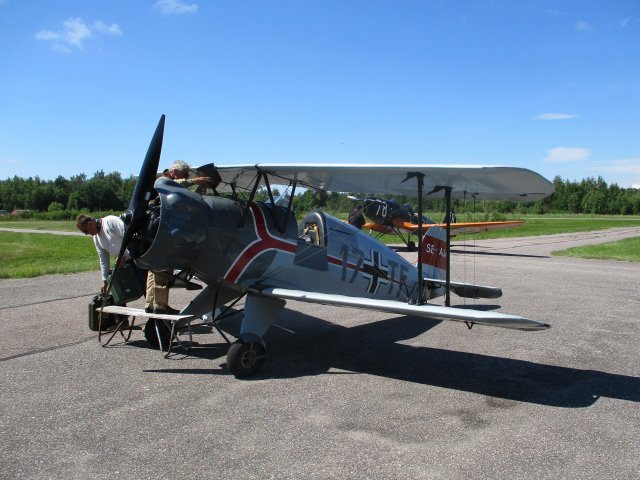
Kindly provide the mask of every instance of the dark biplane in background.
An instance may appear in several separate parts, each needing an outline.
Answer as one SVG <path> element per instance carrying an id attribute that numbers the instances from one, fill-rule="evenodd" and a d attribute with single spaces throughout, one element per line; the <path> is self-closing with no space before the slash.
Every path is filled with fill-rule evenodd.
<path id="1" fill-rule="evenodd" d="M 394 200 L 375 197 L 360 198 L 353 196 L 348 197 L 353 200 L 363 204 L 363 213 L 369 221 L 361 227 L 377 233 L 376 237 L 386 234 L 395 234 L 404 242 L 410 252 L 416 249 L 416 243 L 411 239 L 411 235 L 418 237 L 419 217 L 409 204 L 401 204 Z M 440 224 L 422 214 L 422 221 L 423 225 L 446 228 L 448 222 L 453 233 L 476 233 L 485 231 L 518 227 L 525 223 L 521 221 L 466 222 L 456 222 L 455 213 L 451 211 Z"/>

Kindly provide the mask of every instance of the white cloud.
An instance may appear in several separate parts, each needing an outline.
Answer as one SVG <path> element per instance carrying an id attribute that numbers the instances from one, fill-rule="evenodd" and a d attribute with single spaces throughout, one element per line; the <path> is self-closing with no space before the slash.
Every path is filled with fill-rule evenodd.
<path id="1" fill-rule="evenodd" d="M 640 188 L 640 157 L 616 160 L 612 160 L 603 162 L 598 165 L 598 170 L 608 174 L 617 178 L 617 183 L 623 187 Z"/>
<path id="2" fill-rule="evenodd" d="M 586 31 L 591 29 L 590 25 L 585 21 L 581 20 L 577 20 L 575 24 L 575 29 L 578 30 L 582 31 Z"/>
<path id="3" fill-rule="evenodd" d="M 626 27 L 633 18 L 633 17 L 630 16 L 623 19 L 619 22 L 621 27 L 624 28 Z"/>
<path id="4" fill-rule="evenodd" d="M 587 159 L 591 154 L 590 150 L 586 148 L 574 147 L 556 147 L 548 150 L 548 155 L 544 160 L 551 163 L 561 163 L 582 161 Z"/>
<path id="5" fill-rule="evenodd" d="M 540 120 L 559 120 L 575 118 L 579 115 L 574 114 L 556 113 L 543 113 L 545 114 L 540 114 L 534 117 L 537 119 Z"/>
<path id="6" fill-rule="evenodd" d="M 640 175 L 640 157 L 635 158 L 631 158 L 618 160 L 613 160 L 603 163 L 601 166 L 602 169 L 610 173 L 623 174 L 627 174 Z"/>
<path id="7" fill-rule="evenodd" d="M 20 160 L 13 158 L 4 158 L 0 163 L 7 165 L 18 165 L 23 163 L 22 160 Z"/>
<path id="8" fill-rule="evenodd" d="M 158 10 L 163 14 L 168 15 L 178 15 L 182 14 L 195 13 L 199 8 L 197 4 L 188 4 L 180 0 L 159 0 L 155 3 L 154 8 Z"/>
<path id="9" fill-rule="evenodd" d="M 108 25 L 100 21 L 96 21 L 94 24 L 94 28 L 96 32 L 118 36 L 122 35 L 122 31 L 120 29 L 119 24 L 115 23 Z"/>
<path id="10" fill-rule="evenodd" d="M 71 53 L 73 49 L 83 50 L 85 41 L 94 36 L 95 33 L 102 34 L 116 35 L 122 35 L 119 25 L 115 23 L 108 25 L 100 21 L 94 22 L 93 29 L 86 24 L 82 18 L 78 17 L 72 17 L 67 19 L 63 23 L 63 29 L 59 31 L 43 30 L 36 33 L 35 37 L 36 39 L 50 42 L 53 48 L 58 51 L 65 53 Z"/>

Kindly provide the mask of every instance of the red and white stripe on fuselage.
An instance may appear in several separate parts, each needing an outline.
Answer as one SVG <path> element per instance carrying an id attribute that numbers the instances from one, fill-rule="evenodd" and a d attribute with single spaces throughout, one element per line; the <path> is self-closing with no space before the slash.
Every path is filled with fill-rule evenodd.
<path id="1" fill-rule="evenodd" d="M 296 255 L 297 244 L 297 240 L 286 240 L 272 235 L 268 228 L 264 212 L 257 204 L 250 204 L 250 211 L 253 219 L 254 229 L 257 238 L 244 248 L 238 257 L 228 269 L 224 276 L 225 280 L 233 283 L 237 283 L 243 274 L 249 267 L 254 260 L 262 254 L 268 251 L 276 251 L 292 255 Z M 360 274 L 361 266 L 348 261 L 346 259 L 341 259 L 328 255 L 327 260 L 329 264 L 351 270 Z M 398 280 L 390 279 L 394 283 L 398 283 Z"/>
<path id="2" fill-rule="evenodd" d="M 285 252 L 295 255 L 296 249 L 296 241 L 292 240 L 284 240 L 271 234 L 268 229 L 266 220 L 263 210 L 253 202 L 250 206 L 250 211 L 253 218 L 254 227 L 257 238 L 243 249 L 243 250 L 224 275 L 225 280 L 235 283 L 247 269 L 252 262 L 261 254 L 267 251 L 274 250 Z"/>

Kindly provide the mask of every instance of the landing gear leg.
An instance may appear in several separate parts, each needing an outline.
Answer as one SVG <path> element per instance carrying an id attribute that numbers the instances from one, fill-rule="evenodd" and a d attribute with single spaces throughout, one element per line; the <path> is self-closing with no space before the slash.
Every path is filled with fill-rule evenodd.
<path id="1" fill-rule="evenodd" d="M 258 372 L 262 365 L 266 356 L 266 350 L 262 343 L 253 341 L 245 343 L 240 340 L 233 343 L 230 347 L 227 354 L 227 362 L 230 372 L 237 377 L 243 377 L 252 375 Z"/>

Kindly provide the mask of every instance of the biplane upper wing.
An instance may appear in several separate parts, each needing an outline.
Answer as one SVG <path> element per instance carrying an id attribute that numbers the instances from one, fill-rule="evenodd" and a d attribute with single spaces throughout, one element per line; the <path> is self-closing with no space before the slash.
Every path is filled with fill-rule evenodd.
<path id="1" fill-rule="evenodd" d="M 315 303 L 381 311 L 391 313 L 418 316 L 438 320 L 444 320 L 464 322 L 471 324 L 480 324 L 497 327 L 529 331 L 542 330 L 549 328 L 548 324 L 528 319 L 524 317 L 494 312 L 430 305 L 412 305 L 396 301 L 356 297 L 280 288 L 265 287 L 258 290 L 261 294 L 288 300 L 293 300 L 310 303 Z"/>
<path id="2" fill-rule="evenodd" d="M 217 190 L 223 191 L 231 186 L 248 187 L 254 183 L 259 173 L 266 174 L 270 184 L 287 184 L 295 182 L 298 186 L 338 192 L 369 192 L 381 194 L 417 196 L 416 179 L 412 178 L 416 173 L 424 175 L 424 193 L 426 194 L 441 187 L 451 187 L 452 198 L 467 198 L 519 201 L 535 201 L 550 195 L 554 190 L 553 184 L 537 173 L 524 168 L 499 166 L 459 165 L 426 165 L 420 164 L 388 165 L 302 164 L 266 164 L 260 164 L 217 167 L 223 183 Z"/>

